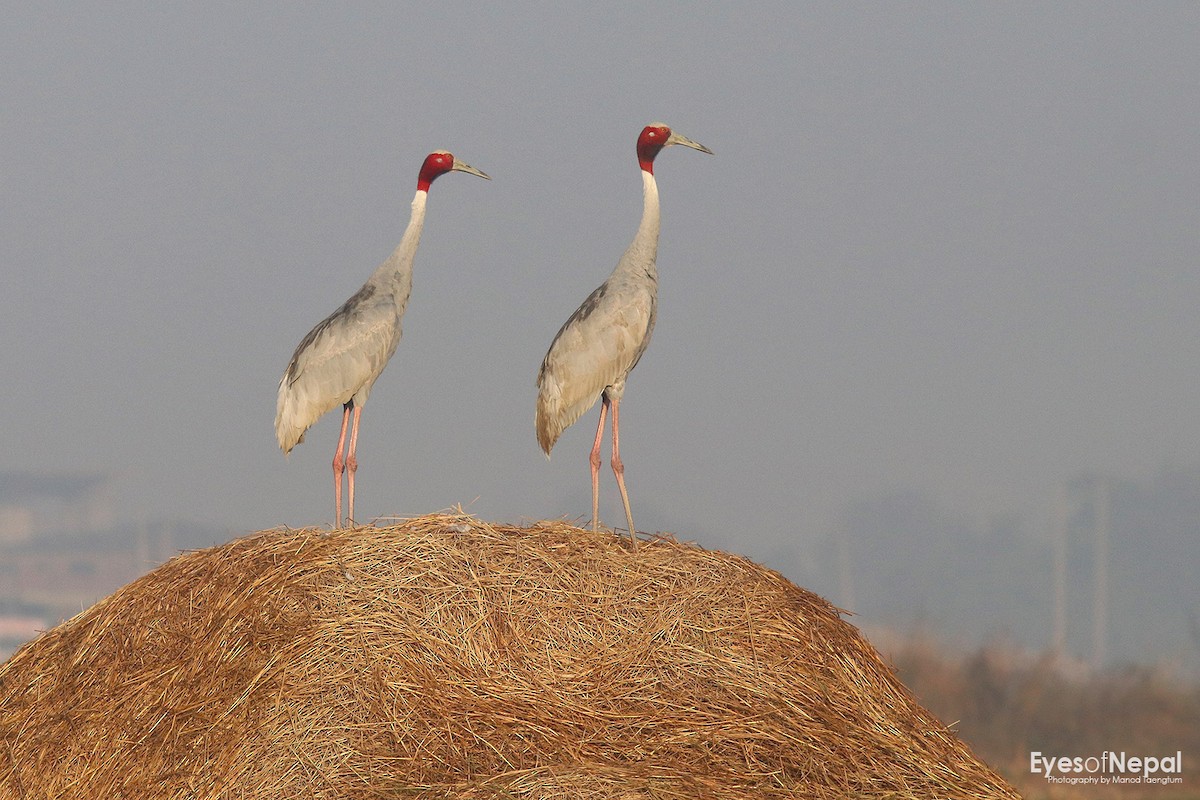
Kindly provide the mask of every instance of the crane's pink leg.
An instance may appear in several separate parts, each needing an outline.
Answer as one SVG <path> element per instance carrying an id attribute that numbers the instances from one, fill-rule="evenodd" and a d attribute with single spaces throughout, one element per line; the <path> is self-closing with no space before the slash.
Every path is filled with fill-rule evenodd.
<path id="1" fill-rule="evenodd" d="M 335 528 L 342 527 L 341 509 L 342 493 L 342 479 L 345 469 L 345 463 L 343 459 L 343 452 L 346 434 L 352 403 L 345 403 L 344 408 L 343 418 L 336 452 L 332 464 L 335 489 Z"/>
<path id="2" fill-rule="evenodd" d="M 361 406 L 355 405 L 354 409 L 348 458 L 346 464 L 348 471 L 348 518 L 353 524 L 354 516 L 355 473 L 358 466 L 356 455 L 356 449 L 360 418 L 362 410 Z"/>
<path id="3" fill-rule="evenodd" d="M 609 401 L 608 396 L 604 395 L 594 444 L 589 457 L 591 474 L 592 496 L 592 526 L 594 532 L 598 531 L 599 520 L 598 515 L 598 495 L 599 491 L 598 482 L 599 469 L 601 464 L 600 451 Z"/>
<path id="4" fill-rule="evenodd" d="M 612 433 L 613 437 L 611 465 L 617 481 L 626 514 L 632 549 L 636 550 L 637 546 L 636 530 L 634 525 L 629 501 L 624 480 L 624 467 L 619 455 L 619 399 L 613 399 L 612 404 Z"/>

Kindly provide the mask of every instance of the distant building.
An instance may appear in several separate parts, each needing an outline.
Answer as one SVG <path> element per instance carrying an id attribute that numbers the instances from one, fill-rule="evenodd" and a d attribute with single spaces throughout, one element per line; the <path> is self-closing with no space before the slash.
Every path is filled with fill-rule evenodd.
<path id="1" fill-rule="evenodd" d="M 207 546 L 227 538 L 222 532 L 199 526 L 163 523 L 132 526 L 115 524 L 109 480 L 104 474 L 0 472 L 0 660 L 6 658 L 23 642 L 83 610 L 177 554 L 180 550 Z"/>
<path id="2" fill-rule="evenodd" d="M 0 544 L 28 541 L 43 533 L 84 533 L 111 529 L 114 523 L 114 510 L 108 476 L 98 473 L 45 473 L 6 471 L 0 473 Z"/>

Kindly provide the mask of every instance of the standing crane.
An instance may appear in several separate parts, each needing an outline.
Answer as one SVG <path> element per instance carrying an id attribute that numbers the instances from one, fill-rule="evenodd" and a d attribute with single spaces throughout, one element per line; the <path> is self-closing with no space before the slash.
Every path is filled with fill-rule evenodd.
<path id="1" fill-rule="evenodd" d="M 351 298 L 311 330 L 299 343 L 284 373 L 279 386 L 275 426 L 278 442 L 285 455 L 304 440 L 305 431 L 327 412 L 341 404 L 343 411 L 340 435 L 332 464 L 335 490 L 335 527 L 342 527 L 342 479 L 347 470 L 348 518 L 354 520 L 356 449 L 361 413 L 372 387 L 394 353 L 401 337 L 401 320 L 411 293 L 412 267 L 424 223 L 427 196 L 431 183 L 439 176 L 456 170 L 491 180 L 488 175 L 458 160 L 446 151 L 435 151 L 426 157 L 420 170 L 410 220 L 398 246 Z M 344 457 L 346 433 L 351 418 L 349 447 Z"/>
<path id="2" fill-rule="evenodd" d="M 537 380 L 539 391 L 535 419 L 538 442 L 549 459 L 551 449 L 562 432 L 602 398 L 602 405 L 595 439 L 590 455 L 593 532 L 599 529 L 598 509 L 600 453 L 607 411 L 612 408 L 612 463 L 627 519 L 632 546 L 636 549 L 636 534 L 624 479 L 624 467 L 619 455 L 619 406 L 628 376 L 648 346 L 656 319 L 657 287 L 656 255 L 660 229 L 660 208 L 657 186 L 653 171 L 655 157 L 667 146 L 683 145 L 712 155 L 712 150 L 677 133 L 661 122 L 644 127 L 637 141 L 637 154 L 643 180 L 643 214 L 637 233 L 608 279 L 588 296 L 557 333 L 541 365 Z"/>

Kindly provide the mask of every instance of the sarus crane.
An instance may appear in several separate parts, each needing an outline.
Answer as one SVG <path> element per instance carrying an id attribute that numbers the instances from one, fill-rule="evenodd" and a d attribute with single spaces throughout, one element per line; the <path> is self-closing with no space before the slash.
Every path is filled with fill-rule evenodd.
<path id="1" fill-rule="evenodd" d="M 310 331 L 298 345 L 280 381 L 275 426 L 278 442 L 285 455 L 304 439 L 305 432 L 318 418 L 339 405 L 343 407 L 341 430 L 332 464 L 335 490 L 335 527 L 342 527 L 342 481 L 347 471 L 348 519 L 354 518 L 356 450 L 361 413 L 372 387 L 394 353 L 401 338 L 401 320 L 410 296 L 413 260 L 422 233 L 429 187 L 438 176 L 457 170 L 488 179 L 488 175 L 441 150 L 427 155 L 420 170 L 409 223 L 397 247 L 352 297 Z M 350 428 L 349 445 L 346 449 L 347 424 Z"/>
<path id="2" fill-rule="evenodd" d="M 538 393 L 535 422 L 538 443 L 547 456 L 562 432 L 601 399 L 602 403 L 596 435 L 590 454 L 593 531 L 598 530 L 600 448 L 608 409 L 612 415 L 612 466 L 624 506 L 632 546 L 636 549 L 636 533 L 624 479 L 624 467 L 619 454 L 619 408 L 628 376 L 648 346 L 656 320 L 657 282 L 656 258 L 660 229 L 660 204 L 654 170 L 655 157 L 666 147 L 680 144 L 712 155 L 712 150 L 681 135 L 661 123 L 652 123 L 642 130 L 635 146 L 643 180 L 643 215 L 635 237 L 607 280 L 589 295 L 558 331 L 541 365 L 537 379 Z"/>

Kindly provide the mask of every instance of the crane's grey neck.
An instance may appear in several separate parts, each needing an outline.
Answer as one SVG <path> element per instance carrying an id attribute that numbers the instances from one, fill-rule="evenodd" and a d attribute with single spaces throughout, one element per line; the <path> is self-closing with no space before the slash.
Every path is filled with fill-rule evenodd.
<path id="1" fill-rule="evenodd" d="M 412 203 L 410 220 L 400 242 L 391 255 L 377 269 L 369 281 L 379 291 L 393 294 L 399 306 L 403 308 L 411 291 L 412 267 L 415 253 L 419 244 L 424 222 L 427 196 L 427 192 L 418 189 Z"/>
<path id="2" fill-rule="evenodd" d="M 642 170 L 644 207 L 642 219 L 636 234 L 617 268 L 647 274 L 653 276 L 657 274 L 655 265 L 660 229 L 660 205 L 656 181 L 653 174 Z"/>

